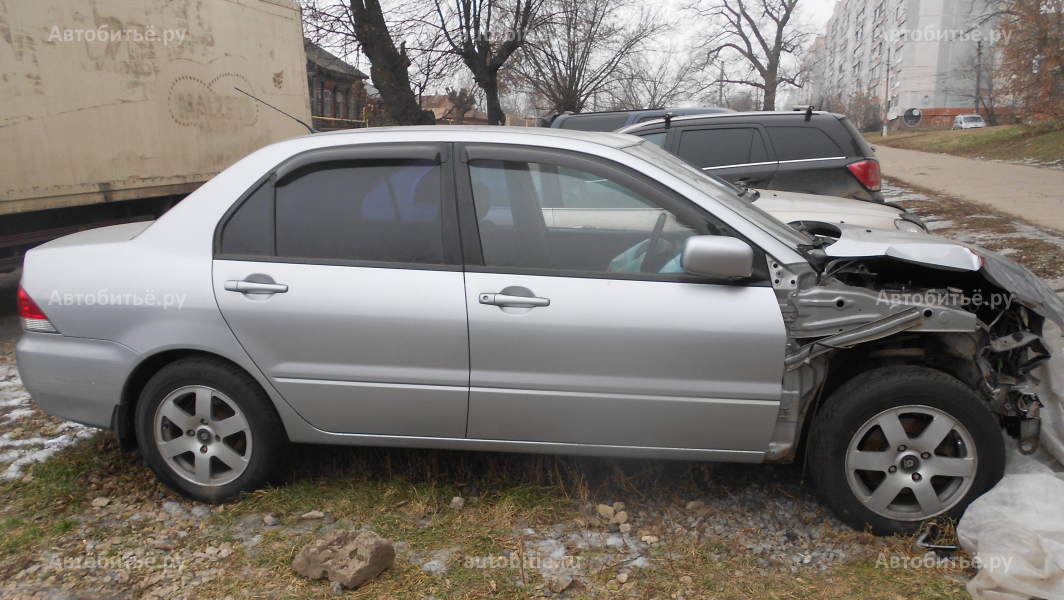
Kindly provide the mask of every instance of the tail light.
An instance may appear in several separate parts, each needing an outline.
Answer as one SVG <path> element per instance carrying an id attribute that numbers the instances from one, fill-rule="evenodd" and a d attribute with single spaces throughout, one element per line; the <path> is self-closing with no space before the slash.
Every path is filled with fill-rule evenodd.
<path id="1" fill-rule="evenodd" d="M 26 292 L 21 285 L 18 286 L 17 299 L 17 308 L 22 324 L 23 329 L 30 332 L 49 333 L 57 333 L 57 331 L 48 318 L 40 308 Z"/>
<path id="2" fill-rule="evenodd" d="M 847 165 L 848 168 L 861 183 L 868 189 L 872 191 L 879 191 L 881 188 L 881 180 L 880 169 L 878 161 L 869 159 Z"/>

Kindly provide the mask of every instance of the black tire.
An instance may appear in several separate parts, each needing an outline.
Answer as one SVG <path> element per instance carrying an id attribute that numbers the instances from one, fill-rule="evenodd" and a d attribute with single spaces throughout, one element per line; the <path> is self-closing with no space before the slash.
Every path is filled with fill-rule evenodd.
<path id="1" fill-rule="evenodd" d="M 170 363 L 151 378 L 140 395 L 135 414 L 138 443 L 146 462 L 162 482 L 183 496 L 206 503 L 220 503 L 237 499 L 244 492 L 251 492 L 274 480 L 281 471 L 288 441 L 283 425 L 271 401 L 255 380 L 234 365 L 209 357 L 189 357 Z M 195 448 L 169 459 L 165 458 L 158 442 L 180 442 Z M 208 420 L 196 420 L 200 415 L 194 408 L 175 414 L 174 407 L 198 407 L 197 398 L 207 397 Z M 197 450 L 202 451 L 199 460 L 207 456 L 206 484 L 192 479 L 204 480 L 197 468 Z M 191 423 L 187 439 L 179 434 L 184 428 L 174 424 L 182 419 L 192 419 L 181 424 Z M 191 387 L 210 388 L 202 396 L 185 390 Z M 174 421 L 169 420 L 160 408 L 165 400 L 168 412 L 177 415 Z M 228 468 L 227 457 L 235 457 L 239 466 Z M 245 422 L 224 420 L 235 415 L 241 416 Z M 227 431 L 242 426 L 236 434 Z M 221 459 L 212 458 L 217 451 Z"/>
<path id="2" fill-rule="evenodd" d="M 861 374 L 844 384 L 830 397 L 815 418 L 806 456 L 813 482 L 823 503 L 831 507 L 841 520 L 861 532 L 868 525 L 876 535 L 907 534 L 916 533 L 928 518 L 943 516 L 958 520 L 967 506 L 1001 479 L 1005 465 L 1004 443 L 999 422 L 986 405 L 969 387 L 945 373 L 922 367 L 883 367 Z M 903 452 L 889 442 L 890 436 L 878 423 L 893 427 L 892 417 L 903 427 L 892 436 L 907 435 Z M 970 477 L 955 477 L 939 474 L 960 464 L 958 457 L 974 475 Z M 847 461 L 851 456 L 855 466 L 874 461 L 875 466 L 889 465 L 888 470 L 848 470 Z M 937 432 L 952 425 L 939 445 L 925 455 L 923 448 L 932 444 Z M 935 431 L 927 430 L 930 437 L 924 441 L 912 434 L 922 434 L 932 421 L 938 424 Z M 937 498 L 945 510 L 930 515 L 924 506 L 934 506 Z M 935 497 L 928 499 L 927 488 L 934 482 Z M 884 508 L 879 500 L 893 497 L 893 501 Z M 882 484 L 882 493 L 876 498 L 872 497 Z M 909 485 L 893 496 L 899 485 Z M 945 419 L 937 423 L 943 413 L 953 420 Z M 865 503 L 858 492 L 866 493 Z M 921 497 L 914 492 L 920 485 Z"/>

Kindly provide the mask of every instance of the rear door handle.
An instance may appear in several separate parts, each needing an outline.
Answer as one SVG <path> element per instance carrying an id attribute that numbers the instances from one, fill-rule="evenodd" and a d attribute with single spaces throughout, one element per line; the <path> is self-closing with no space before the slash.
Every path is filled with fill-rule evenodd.
<path id="1" fill-rule="evenodd" d="M 550 305 L 550 300 L 546 298 L 516 296 L 503 294 L 480 294 L 479 299 L 481 304 L 498 306 L 503 307 L 546 307 Z"/>
<path id="2" fill-rule="evenodd" d="M 232 291 L 242 293 L 284 293 L 288 291 L 288 286 L 284 284 L 254 282 L 239 280 L 230 280 L 225 282 L 224 286 L 227 291 Z"/>

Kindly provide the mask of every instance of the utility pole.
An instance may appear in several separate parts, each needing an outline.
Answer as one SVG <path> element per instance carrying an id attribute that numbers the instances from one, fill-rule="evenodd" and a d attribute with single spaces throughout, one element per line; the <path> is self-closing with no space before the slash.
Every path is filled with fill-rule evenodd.
<path id="1" fill-rule="evenodd" d="M 975 97 L 975 113 L 979 115 L 979 111 L 981 88 L 981 57 L 982 43 L 981 40 L 977 42 L 977 65 L 976 74 Z"/>
<path id="2" fill-rule="evenodd" d="M 719 94 L 718 106 L 723 107 L 725 106 L 723 97 L 724 89 L 724 78 L 725 77 L 723 60 L 720 63 Z"/>
<path id="3" fill-rule="evenodd" d="M 887 51 L 885 67 L 886 67 L 886 80 L 884 94 L 885 100 L 885 104 L 883 116 L 883 120 L 882 137 L 887 137 L 889 125 L 888 115 L 890 104 L 890 44 L 888 38 L 887 43 Z"/>
<path id="4" fill-rule="evenodd" d="M 723 98 L 724 92 L 724 78 L 725 74 L 724 67 L 724 63 L 720 56 L 722 48 L 718 48 L 715 50 L 710 52 L 707 57 L 710 65 L 715 61 L 718 61 L 720 72 L 720 76 L 718 81 L 719 85 L 719 89 L 718 106 L 725 107 Z"/>

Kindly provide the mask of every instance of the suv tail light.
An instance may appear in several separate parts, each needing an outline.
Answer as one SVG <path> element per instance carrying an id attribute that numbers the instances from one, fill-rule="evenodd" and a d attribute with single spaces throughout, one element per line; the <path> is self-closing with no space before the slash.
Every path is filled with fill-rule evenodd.
<path id="1" fill-rule="evenodd" d="M 861 183 L 868 189 L 872 191 L 879 191 L 881 188 L 881 178 L 878 160 L 868 159 L 847 165 L 848 168 Z"/>
<path id="2" fill-rule="evenodd" d="M 58 333 L 45 314 L 27 293 L 20 284 L 18 287 L 17 298 L 17 308 L 22 324 L 23 329 L 26 331 L 44 333 Z"/>

